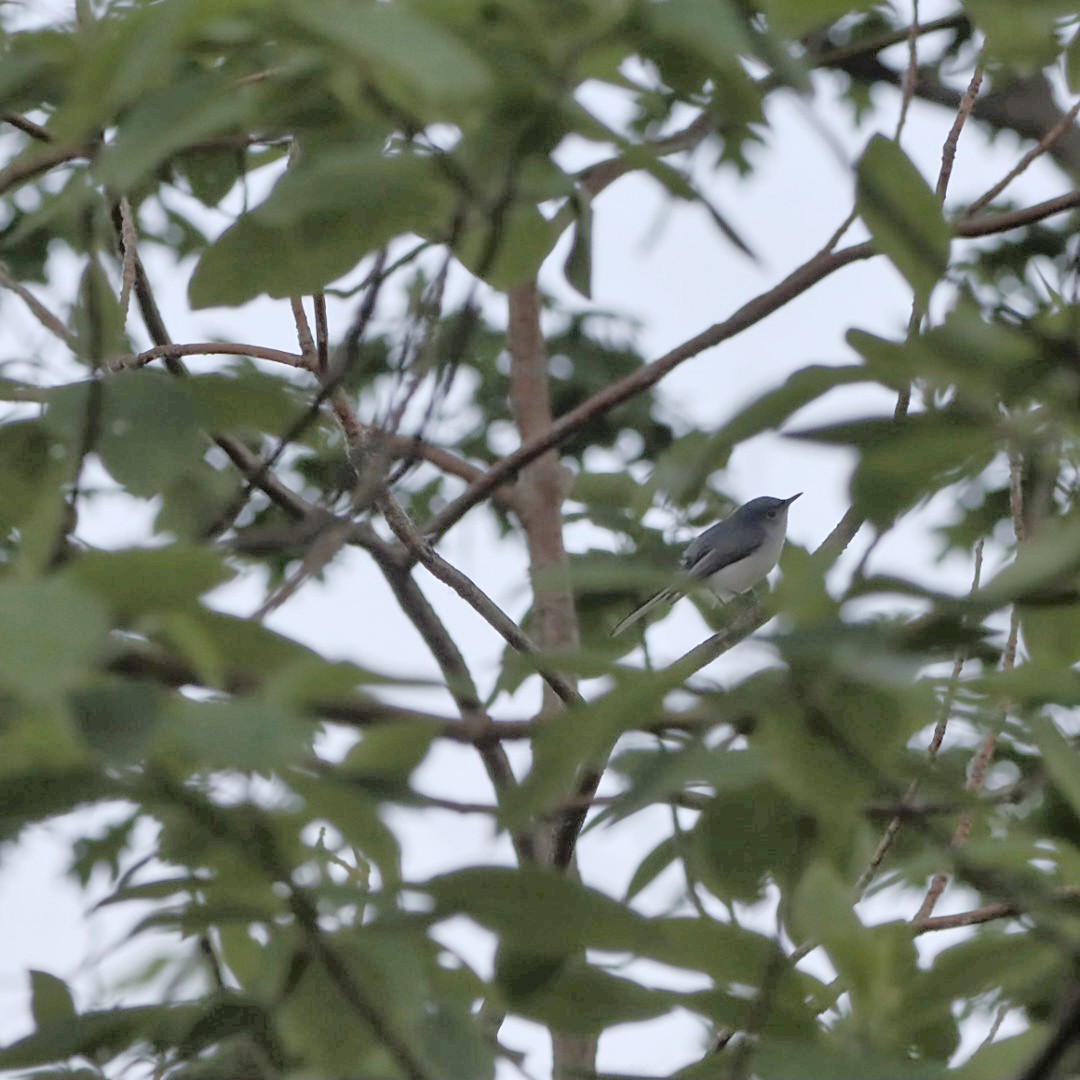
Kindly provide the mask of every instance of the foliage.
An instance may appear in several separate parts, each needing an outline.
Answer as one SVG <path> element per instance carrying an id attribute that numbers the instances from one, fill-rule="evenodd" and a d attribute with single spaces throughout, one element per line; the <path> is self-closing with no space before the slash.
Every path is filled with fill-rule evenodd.
<path id="1" fill-rule="evenodd" d="M 1061 206 L 941 209 L 947 179 L 922 176 L 869 90 L 905 81 L 884 50 L 909 38 L 905 12 L 861 1 L 329 0 L 79 0 L 74 21 L 27 27 L 5 6 L 0 69 L 0 290 L 43 322 L 63 351 L 8 366 L 0 454 L 0 841 L 14 842 L 28 826 L 93 805 L 124 807 L 123 821 L 73 842 L 72 874 L 111 881 L 106 904 L 144 912 L 134 934 L 170 944 L 168 961 L 127 1002 L 86 1008 L 55 973 L 29 972 L 34 1031 L 0 1049 L 0 1069 L 110 1077 L 135 1064 L 170 1079 L 358 1076 L 483 1079 L 513 1055 L 497 1038 L 501 1016 L 525 1017 L 551 1030 L 562 1069 L 569 1041 L 686 1010 L 718 1036 L 680 1076 L 987 1078 L 1071 1075 L 1076 1069 L 1080 760 L 1077 756 L 1080 538 L 1074 512 L 1080 419 L 1075 250 Z M 753 175 L 776 96 L 818 93 L 821 67 L 846 75 L 846 99 L 871 136 L 853 171 L 854 208 L 872 239 L 843 249 L 838 238 L 762 301 L 647 365 L 629 331 L 590 304 L 595 208 L 618 175 L 641 170 L 675 199 L 701 204 L 740 259 L 755 243 L 703 195 L 680 153 L 698 146 L 713 168 Z M 661 670 L 632 668 L 606 630 L 637 596 L 665 581 L 675 551 L 642 516 L 659 499 L 700 525 L 731 509 L 719 474 L 734 448 L 854 381 L 897 393 L 897 414 L 787 430 L 796 438 L 852 450 L 851 510 L 834 541 L 812 554 L 789 548 L 780 589 L 725 610 L 704 650 Z M 688 429 L 666 414 L 651 388 L 680 362 L 752 325 L 839 267 L 882 256 L 910 285 L 916 314 L 903 341 L 849 327 L 854 365 L 806 364 L 716 432 Z M 437 541 L 467 507 L 453 500 L 500 463 L 513 427 L 531 454 L 482 490 L 502 529 L 529 539 L 536 603 L 522 628 L 502 623 L 476 582 L 454 585 L 508 640 L 497 694 L 545 679 L 556 695 L 527 729 L 533 763 L 519 783 L 499 754 L 509 728 L 489 719 L 455 645 L 415 584 L 425 570 L 453 577 L 416 531 Z M 262 574 L 286 591 L 321 573 L 345 544 L 369 552 L 440 667 L 460 714 L 448 718 L 388 704 L 386 673 L 333 659 L 208 601 L 215 588 Z M 1049 0 L 966 0 L 937 27 L 939 46 L 914 91 L 967 115 L 948 73 L 985 64 L 993 91 L 971 121 L 1033 134 L 1001 101 L 1036 93 L 1044 151 L 1077 176 L 1046 73 L 1062 65 L 1075 91 L 1078 48 L 1073 6 Z M 475 744 L 493 780 L 496 825 L 514 837 L 517 862 L 411 880 L 387 811 L 429 806 L 412 777 L 443 739 Z M 911 579 L 824 575 L 862 522 L 882 533 L 944 491 L 962 508 L 942 542 L 965 554 L 985 542 L 1015 557 L 960 598 Z M 154 298 L 158 265 L 186 275 L 191 309 L 337 295 L 356 299 L 354 325 L 328 336 L 299 316 L 300 352 L 171 342 Z M 584 887 L 567 864 L 600 770 L 610 768 L 621 789 L 590 821 L 599 830 L 654 806 L 672 806 L 672 835 L 641 857 L 625 897 Z M 484 302 L 505 293 L 519 316 L 539 269 L 571 233 L 559 268 L 576 303 L 547 301 L 547 377 L 524 391 L 525 353 Z M 556 445 L 571 476 L 561 523 L 588 522 L 607 548 L 543 559 L 544 451 Z M 103 488 L 154 509 L 139 544 L 95 551 L 80 538 L 79 519 Z M 774 614 L 775 662 L 719 691 L 689 677 Z M 967 936 L 929 956 L 916 939 L 953 923 L 910 901 L 938 873 L 975 896 Z M 447 945 L 446 926 L 463 917 L 498 940 L 492 971 L 475 970 Z M 639 894 L 674 865 L 688 881 L 685 902 L 664 916 L 643 914 Z M 956 1059 L 964 1024 L 986 1031 L 997 1009 L 1024 1029 Z M 854 907 L 866 886 L 895 899 L 896 920 L 865 926 Z M 574 633 L 558 638 L 546 603 L 573 588 Z M 934 726 L 963 721 L 970 747 L 925 750 Z M 390 329 L 371 320 L 377 297 L 392 291 L 406 314 Z M 560 165 L 567 143 L 588 147 L 599 163 L 576 174 Z M 321 753 L 328 725 L 355 737 L 340 761 Z M 597 86 L 619 97 L 619 123 L 589 106 Z M 1008 767 L 1011 784 L 983 789 L 990 756 Z M 562 429 L 527 427 L 543 397 Z M 184 356 L 230 357 L 189 375 Z M 35 297 L 42 285 L 65 297 L 55 313 Z M 743 913 L 775 908 L 773 929 Z M 654 986 L 655 964 L 684 974 Z M 576 677 L 605 677 L 580 698 Z"/>

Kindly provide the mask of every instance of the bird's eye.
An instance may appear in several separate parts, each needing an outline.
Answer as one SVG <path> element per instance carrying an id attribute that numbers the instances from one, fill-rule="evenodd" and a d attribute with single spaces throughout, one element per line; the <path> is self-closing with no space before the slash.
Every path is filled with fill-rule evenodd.
<path id="1" fill-rule="evenodd" d="M 775 519 L 778 513 L 774 510 L 767 511 L 768 518 Z"/>

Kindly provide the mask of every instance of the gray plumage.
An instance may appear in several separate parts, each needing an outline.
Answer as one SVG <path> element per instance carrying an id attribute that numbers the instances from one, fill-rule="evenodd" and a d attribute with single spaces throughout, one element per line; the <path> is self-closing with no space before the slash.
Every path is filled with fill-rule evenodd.
<path id="1" fill-rule="evenodd" d="M 705 582 L 721 602 L 751 589 L 767 576 L 779 560 L 786 532 L 788 508 L 800 493 L 787 499 L 762 496 L 749 501 L 724 520 L 712 526 L 689 544 L 682 555 L 683 574 L 693 582 Z M 659 592 L 618 623 L 612 631 L 612 636 L 618 635 L 658 606 L 675 601 L 684 593 L 684 588 L 675 586 Z"/>

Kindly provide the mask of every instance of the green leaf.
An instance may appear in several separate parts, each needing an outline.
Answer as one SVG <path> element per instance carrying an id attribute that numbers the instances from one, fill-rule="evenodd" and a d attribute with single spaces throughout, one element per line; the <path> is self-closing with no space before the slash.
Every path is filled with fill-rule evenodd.
<path id="1" fill-rule="evenodd" d="M 442 732 L 442 725 L 434 722 L 412 722 L 375 727 L 365 730 L 359 742 L 349 751 L 339 769 L 344 777 L 368 778 L 387 783 L 404 783 L 426 756 L 433 742 Z"/>
<path id="2" fill-rule="evenodd" d="M 591 299 L 592 259 L 592 229 L 593 219 L 590 199 L 587 194 L 573 198 L 575 213 L 574 239 L 564 266 L 564 275 L 567 281 L 584 298 Z"/>
<path id="3" fill-rule="evenodd" d="M 234 572 L 226 563 L 221 553 L 210 549 L 176 545 L 161 548 L 82 552 L 65 565 L 62 576 L 94 595 L 122 622 L 129 622 L 145 614 L 186 609 L 197 606 L 199 597 L 231 579 Z"/>
<path id="4" fill-rule="evenodd" d="M 925 301 L 949 264 L 950 232 L 943 216 L 940 201 L 901 149 L 893 142 L 879 134 L 872 138 L 857 165 L 857 205 L 877 247 L 890 259 L 907 280 L 921 301 Z"/>
<path id="5" fill-rule="evenodd" d="M 830 25 L 849 13 L 868 10 L 873 6 L 873 0 L 766 0 L 765 8 L 771 26 L 778 32 L 792 39 L 802 38 L 810 32 Z"/>
<path id="6" fill-rule="evenodd" d="M 297 388 L 282 378 L 253 370 L 241 370 L 225 373 L 218 372 L 193 376 L 185 384 L 191 392 L 205 428 L 210 431 L 257 435 L 284 432 L 307 406 L 298 395 Z"/>
<path id="7" fill-rule="evenodd" d="M 80 357 L 90 363 L 99 364 L 108 357 L 125 352 L 127 346 L 118 295 L 96 259 L 91 258 L 82 276 L 79 288 L 79 299 L 72 316 L 72 326 L 76 336 L 76 349 Z"/>
<path id="8" fill-rule="evenodd" d="M 38 1029 L 44 1028 L 53 1023 L 73 1018 L 76 1014 L 73 998 L 70 990 L 65 981 L 49 973 L 33 969 L 29 972 L 31 983 L 31 1010 Z"/>
<path id="9" fill-rule="evenodd" d="M 836 388 L 859 383 L 874 381 L 874 376 L 862 365 L 829 366 L 825 365 L 809 365 L 794 373 L 778 388 L 768 392 L 745 406 L 710 438 L 706 447 L 702 451 L 702 461 L 707 462 L 710 470 L 721 468 L 726 464 L 733 449 L 742 442 L 764 432 L 775 430 L 800 409 Z"/>
<path id="10" fill-rule="evenodd" d="M 632 900 L 680 857 L 681 851 L 680 836 L 672 835 L 663 840 L 641 860 L 634 872 L 628 885 L 623 899 L 627 904 Z"/>
<path id="11" fill-rule="evenodd" d="M 776 943 L 738 926 L 694 918 L 646 919 L 617 901 L 552 872 L 494 867 L 475 867 L 433 879 L 425 886 L 436 903 L 436 917 L 464 914 L 498 934 L 504 946 L 533 957 L 563 958 L 576 956 L 586 949 L 643 956 L 677 967 L 709 973 L 722 983 L 735 982 L 757 985 Z"/>
<path id="12" fill-rule="evenodd" d="M 913 1062 L 902 1057 L 890 1057 L 877 1053 L 854 1050 L 829 1044 L 823 1038 L 813 1041 L 800 1041 L 772 1038 L 761 1041 L 751 1056 L 753 1074 L 761 1080 L 850 1080 L 944 1080 L 947 1074 L 945 1063 L 935 1062 Z"/>
<path id="13" fill-rule="evenodd" d="M 377 150 L 358 148 L 309 153 L 283 175 L 263 204 L 242 217 L 204 252 L 189 285 L 190 301 L 195 308 L 239 305 L 263 293 L 280 298 L 314 292 L 353 269 L 365 255 L 404 233 L 439 234 L 449 223 L 449 195 L 432 160 L 411 154 L 386 155 Z"/>
<path id="14" fill-rule="evenodd" d="M 861 451 L 860 460 L 852 479 L 851 488 L 856 510 L 876 522 L 888 522 L 946 484 L 976 475 L 992 461 L 997 451 L 993 430 L 973 417 L 948 409 L 898 418 L 873 418 L 790 432 L 788 436 L 855 447 Z"/>
<path id="15" fill-rule="evenodd" d="M 1068 802 L 1080 821 L 1080 760 L 1075 742 L 1067 740 L 1049 718 L 1041 718 L 1032 723 L 1032 733 L 1042 754 L 1042 763 L 1058 791 Z"/>
<path id="16" fill-rule="evenodd" d="M 274 702 L 254 700 L 240 700 L 199 702 L 180 698 L 169 702 L 167 722 L 159 727 L 153 746 L 153 752 L 171 767 L 228 768 L 264 772 L 278 770 L 297 761 L 309 746 L 314 732 L 314 722 Z"/>
<path id="17" fill-rule="evenodd" d="M 87 1056 L 106 1061 L 129 1049 L 134 1041 L 148 1038 L 159 1021 L 170 1010 L 160 1006 L 143 1006 L 89 1013 L 57 1019 L 28 1036 L 0 1049 L 0 1069 L 26 1069 L 54 1063 L 76 1056 Z"/>
<path id="18" fill-rule="evenodd" d="M 949 1075 L 952 1080 L 999 1080 L 1003 1077 L 1021 1076 L 1043 1050 L 1054 1034 L 1046 1023 L 1036 1023 L 1022 1033 L 979 1047 L 969 1060 Z"/>
<path id="19" fill-rule="evenodd" d="M 512 959 L 501 955 L 496 970 L 496 981 L 503 988 L 510 1011 L 548 1026 L 562 1034 L 595 1035 L 617 1024 L 646 1020 L 661 1016 L 684 1003 L 682 995 L 674 991 L 649 988 L 629 979 L 618 977 L 581 961 L 564 964 L 543 957 L 531 958 L 516 955 Z"/>
<path id="20" fill-rule="evenodd" d="M 114 679 L 103 684 L 80 688 L 69 699 L 73 719 L 86 744 L 110 760 L 131 761 L 141 757 L 164 715 L 167 692 L 160 686 L 128 679 Z"/>
<path id="21" fill-rule="evenodd" d="M 343 49 L 360 62 L 361 71 L 377 80 L 387 82 L 395 100 L 403 93 L 431 105 L 476 101 L 492 89 L 491 75 L 485 64 L 465 42 L 436 24 L 401 6 L 380 4 L 360 5 L 341 0 L 292 0 L 287 9 L 291 18 L 335 48 Z"/>
<path id="22" fill-rule="evenodd" d="M 1017 6 L 1006 0 L 965 0 L 964 10 L 975 26 L 986 35 L 986 46 L 989 56 L 1024 73 L 1031 73 L 1054 62 L 1061 51 L 1057 34 L 1059 18 L 1075 14 L 1075 9 L 1070 4 L 1046 0 L 1042 0 Z"/>
<path id="23" fill-rule="evenodd" d="M 831 866 L 820 860 L 815 860 L 802 876 L 795 891 L 791 916 L 798 941 L 811 941 L 824 946 L 846 989 L 857 995 L 865 995 L 874 982 L 876 957 L 867 948 L 867 934 L 853 910 L 855 896 L 850 886 Z"/>
<path id="24" fill-rule="evenodd" d="M 1065 53 L 1065 73 L 1069 88 L 1075 94 L 1080 92 L 1080 30 L 1074 33 Z"/>
<path id="25" fill-rule="evenodd" d="M 611 767 L 629 780 L 629 786 L 594 821 L 619 821 L 653 803 L 666 801 L 693 783 L 706 783 L 715 790 L 736 791 L 755 786 L 768 775 L 768 760 L 755 748 L 738 751 L 722 751 L 698 741 L 678 750 L 632 750 L 621 753 L 612 760 Z"/>
<path id="26" fill-rule="evenodd" d="M 59 499 L 58 485 L 62 474 L 62 462 L 51 456 L 55 444 L 39 420 L 15 420 L 0 425 L 0 483 L 4 495 L 0 502 L 0 533 L 6 534 L 13 528 L 22 523 L 40 501 L 46 498 Z"/>
<path id="27" fill-rule="evenodd" d="M 807 856 L 806 850 L 813 833 L 811 822 L 773 784 L 760 782 L 747 789 L 720 791 L 709 803 L 692 831 L 691 866 L 706 886 L 722 900 L 754 901 L 761 897 L 767 884 L 777 872 L 794 873 Z"/>
<path id="28" fill-rule="evenodd" d="M 96 418 L 93 445 L 111 475 L 133 495 L 151 497 L 187 472 L 201 458 L 207 445 L 190 392 L 182 381 L 161 372 L 143 370 L 113 374 L 100 383 L 99 411 Z M 58 388 L 44 417 L 47 428 L 80 447 L 94 390 L 89 383 L 83 382 Z"/>
<path id="29" fill-rule="evenodd" d="M 496 289 L 506 291 L 521 285 L 536 275 L 558 238 L 558 232 L 554 223 L 545 218 L 535 206 L 515 203 L 499 217 L 473 212 L 468 215 L 467 223 L 460 240 L 454 248 L 454 254 L 470 272 Z M 438 239 L 437 235 L 429 235 L 429 239 Z"/>
<path id="30" fill-rule="evenodd" d="M 95 161 L 95 169 L 102 183 L 120 190 L 128 190 L 153 174 L 169 156 L 191 145 L 229 131 L 242 122 L 250 110 L 250 100 L 247 88 L 234 85 L 228 86 L 219 75 L 200 72 L 191 74 L 139 99 L 124 116 L 114 139 Z M 233 176 L 236 172 L 234 153 Z"/>
<path id="31" fill-rule="evenodd" d="M 108 625 L 103 607 L 93 595 L 60 578 L 41 581 L 0 580 L 0 683 L 13 692 L 28 699 L 49 700 L 74 685 L 93 667 L 103 652 Z"/>

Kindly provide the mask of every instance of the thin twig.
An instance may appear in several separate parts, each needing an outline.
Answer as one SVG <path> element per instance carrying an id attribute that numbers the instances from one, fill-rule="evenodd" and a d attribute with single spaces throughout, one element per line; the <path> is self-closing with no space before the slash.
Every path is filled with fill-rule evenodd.
<path id="1" fill-rule="evenodd" d="M 947 685 L 935 729 L 927 749 L 927 757 L 932 761 L 936 756 L 943 741 L 963 668 L 967 658 L 964 651 L 958 650 L 954 658 L 953 666 Z M 870 861 L 855 885 L 856 902 L 861 898 L 893 844 L 902 824 L 904 816 L 898 813 L 889 822 Z M 981 537 L 974 548 L 974 571 L 970 593 L 975 593 L 979 589 L 983 561 L 984 541 Z M 913 780 L 905 794 L 904 803 L 910 802 L 918 790 L 918 780 Z"/>
<path id="2" fill-rule="evenodd" d="M 403 509 L 387 492 L 379 498 L 379 506 L 387 522 L 397 538 L 435 577 L 449 586 L 498 632 L 511 647 L 527 658 L 541 676 L 565 704 L 583 705 L 584 701 L 571 683 L 542 662 L 539 657 L 539 649 L 511 618 L 465 574 L 441 557 L 419 534 Z"/>
<path id="3" fill-rule="evenodd" d="M 907 34 L 908 60 L 903 81 L 900 110 L 893 141 L 899 145 L 917 82 L 918 66 L 918 56 L 917 51 L 919 23 L 919 0 L 912 0 L 912 21 Z"/>
<path id="4" fill-rule="evenodd" d="M 306 369 L 308 365 L 304 356 L 254 344 L 227 342 L 195 342 L 197 343 L 157 345 L 132 356 L 113 358 L 111 366 L 115 368 L 137 368 L 145 366 L 157 359 L 197 355 L 240 355 L 280 363 L 296 368 Z"/>
<path id="5" fill-rule="evenodd" d="M 292 297 L 289 302 L 293 315 L 297 338 L 301 356 L 307 360 L 309 366 L 314 367 L 317 362 L 316 344 L 311 331 L 301 297 Z"/>
<path id="6" fill-rule="evenodd" d="M 0 170 L 0 194 L 40 175 L 60 164 L 92 156 L 95 148 L 93 144 L 78 144 L 74 145 L 50 143 L 32 155 L 18 158 L 5 168 Z"/>
<path id="7" fill-rule="evenodd" d="M 1014 180 L 1024 172 L 1033 161 L 1056 145 L 1073 126 L 1080 111 L 1080 98 L 1067 113 L 1058 120 L 1038 143 L 1024 155 L 1009 173 L 961 212 L 964 217 L 972 215 L 987 205 L 1000 195 Z"/>
<path id="8" fill-rule="evenodd" d="M 53 142 L 53 135 L 44 127 L 19 114 L 11 112 L 5 112 L 0 115 L 0 120 L 17 128 L 36 140 L 43 142 Z"/>
<path id="9" fill-rule="evenodd" d="M 6 267 L 0 262 L 0 286 L 7 289 L 16 295 L 24 302 L 31 313 L 42 325 L 74 351 L 77 346 L 77 340 L 71 330 L 23 285 L 11 277 Z"/>
<path id="10" fill-rule="evenodd" d="M 122 195 L 118 203 L 118 211 L 121 219 L 120 242 L 123 257 L 122 266 L 122 281 L 119 305 L 122 321 L 125 325 L 132 291 L 136 280 L 137 234 L 132 208 L 127 197 Z"/>
<path id="11" fill-rule="evenodd" d="M 955 158 L 956 149 L 961 132 L 975 104 L 982 83 L 984 68 L 981 59 L 976 66 L 966 91 L 962 99 L 952 126 L 943 146 L 941 166 L 935 190 L 939 199 L 944 202 Z"/>
<path id="12" fill-rule="evenodd" d="M 982 218 L 969 218 L 964 216 L 952 222 L 953 233 L 958 237 L 971 238 L 998 234 L 1038 222 L 1062 212 L 1080 207 L 1080 191 L 1074 190 L 1025 208 Z"/>

